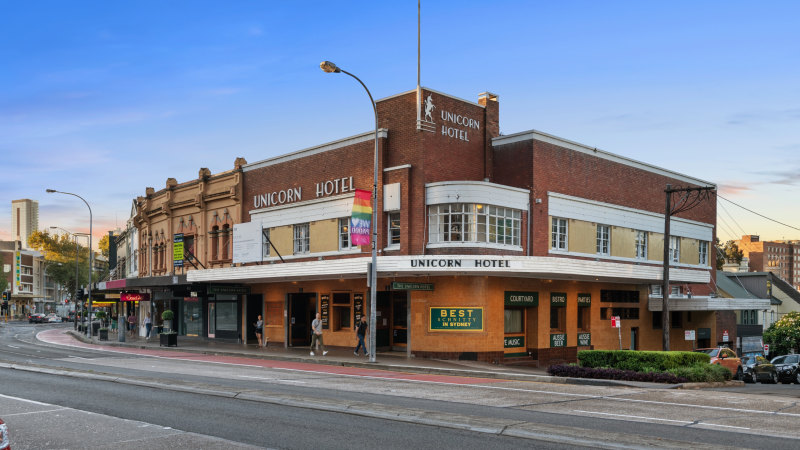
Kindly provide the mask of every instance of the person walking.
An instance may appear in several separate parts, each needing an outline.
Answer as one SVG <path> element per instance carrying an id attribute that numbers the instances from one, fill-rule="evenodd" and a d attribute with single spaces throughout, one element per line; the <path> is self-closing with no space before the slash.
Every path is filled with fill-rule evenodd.
<path id="1" fill-rule="evenodd" d="M 313 356 L 315 355 L 314 351 L 316 342 L 319 342 L 319 345 L 323 352 L 324 357 L 328 352 L 325 348 L 323 340 L 322 329 L 322 324 L 321 317 L 320 313 L 316 313 L 316 318 L 312 321 L 311 328 L 312 332 L 312 336 L 310 348 L 310 355 Z"/>
<path id="2" fill-rule="evenodd" d="M 362 315 L 360 321 L 356 327 L 356 331 L 357 335 L 358 343 L 354 351 L 354 355 L 358 357 L 358 352 L 360 348 L 363 348 L 364 354 L 365 356 L 369 356 L 369 354 L 364 340 L 367 332 L 368 332 L 368 325 L 367 320 L 365 315 Z"/>
<path id="3" fill-rule="evenodd" d="M 130 336 L 135 336 L 135 333 L 137 321 L 136 315 L 133 311 L 129 317 L 128 315 L 128 324 L 130 332 Z"/>
<path id="4" fill-rule="evenodd" d="M 151 332 L 152 326 L 151 314 L 148 312 L 147 314 L 146 312 L 146 316 L 144 319 L 144 324 L 146 331 L 146 340 L 149 340 Z"/>
<path id="5" fill-rule="evenodd" d="M 258 315 L 258 320 L 254 323 L 255 329 L 255 333 L 258 340 L 258 344 L 259 348 L 263 348 L 262 347 L 263 325 L 264 323 L 262 319 L 262 315 Z M 266 346 L 266 342 L 264 342 L 263 344 L 264 348 Z"/>

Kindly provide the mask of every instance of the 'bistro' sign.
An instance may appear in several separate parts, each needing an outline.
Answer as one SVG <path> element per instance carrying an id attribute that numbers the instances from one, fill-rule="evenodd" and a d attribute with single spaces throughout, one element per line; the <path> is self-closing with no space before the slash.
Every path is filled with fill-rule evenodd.
<path id="1" fill-rule="evenodd" d="M 430 323 L 429 330 L 460 331 L 483 331 L 483 307 L 430 307 Z"/>

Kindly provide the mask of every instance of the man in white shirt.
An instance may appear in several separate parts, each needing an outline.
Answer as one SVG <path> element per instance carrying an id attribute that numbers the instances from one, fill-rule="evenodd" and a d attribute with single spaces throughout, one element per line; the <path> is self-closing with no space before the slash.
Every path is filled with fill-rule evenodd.
<path id="1" fill-rule="evenodd" d="M 324 357 L 328 352 L 325 348 L 323 340 L 322 329 L 322 324 L 321 317 L 320 313 L 316 313 L 316 318 L 312 322 L 311 326 L 312 332 L 312 336 L 310 348 L 310 355 L 313 356 L 315 355 L 314 351 L 317 340 L 323 352 Z"/>

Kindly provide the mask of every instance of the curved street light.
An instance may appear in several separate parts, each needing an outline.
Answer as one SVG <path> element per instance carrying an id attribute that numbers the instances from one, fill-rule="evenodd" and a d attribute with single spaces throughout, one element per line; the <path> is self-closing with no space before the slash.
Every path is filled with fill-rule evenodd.
<path id="1" fill-rule="evenodd" d="M 87 336 L 91 339 L 92 333 L 91 311 L 92 309 L 92 282 L 93 262 L 92 239 L 92 211 L 90 206 L 84 198 L 74 193 L 64 192 L 52 189 L 46 189 L 46 193 L 59 193 L 76 197 L 82 200 L 86 205 L 89 210 L 90 222 L 89 239 L 89 267 L 88 290 L 88 299 L 89 303 L 88 308 L 88 318 L 89 316 L 87 331 Z"/>
<path id="2" fill-rule="evenodd" d="M 373 205 L 372 212 L 372 226 L 371 255 L 372 260 L 368 280 L 370 286 L 369 349 L 369 362 L 373 363 L 376 362 L 376 295 L 377 273 L 377 201 L 378 165 L 378 117 L 376 105 L 370 92 L 364 83 L 356 76 L 340 68 L 332 62 L 328 61 L 324 61 L 320 64 L 320 68 L 327 73 L 343 73 L 350 76 L 360 83 L 368 95 L 373 109 L 375 120 L 373 189 L 372 194 Z"/>

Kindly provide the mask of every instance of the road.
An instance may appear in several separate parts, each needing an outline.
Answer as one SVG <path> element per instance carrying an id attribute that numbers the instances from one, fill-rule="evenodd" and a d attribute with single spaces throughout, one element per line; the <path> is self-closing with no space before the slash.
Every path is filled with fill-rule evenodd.
<path id="1" fill-rule="evenodd" d="M 555 448 L 583 446 L 696 447 L 797 448 L 800 431 L 796 426 L 800 418 L 796 385 L 771 386 L 796 395 L 784 396 L 704 390 L 676 390 L 586 386 L 402 373 L 380 370 L 234 357 L 209 356 L 175 352 L 123 349 L 111 351 L 47 344 L 34 339 L 34 331 L 46 330 L 47 326 L 10 325 L 0 329 L 0 361 L 21 365 L 13 369 L 0 368 L 4 394 L 144 424 L 146 429 L 168 428 L 195 436 L 263 447 L 306 448 L 315 444 L 330 448 L 386 447 L 509 448 L 529 446 Z M 3 401 L 20 401 L 0 399 L 0 411 L 6 411 Z"/>

